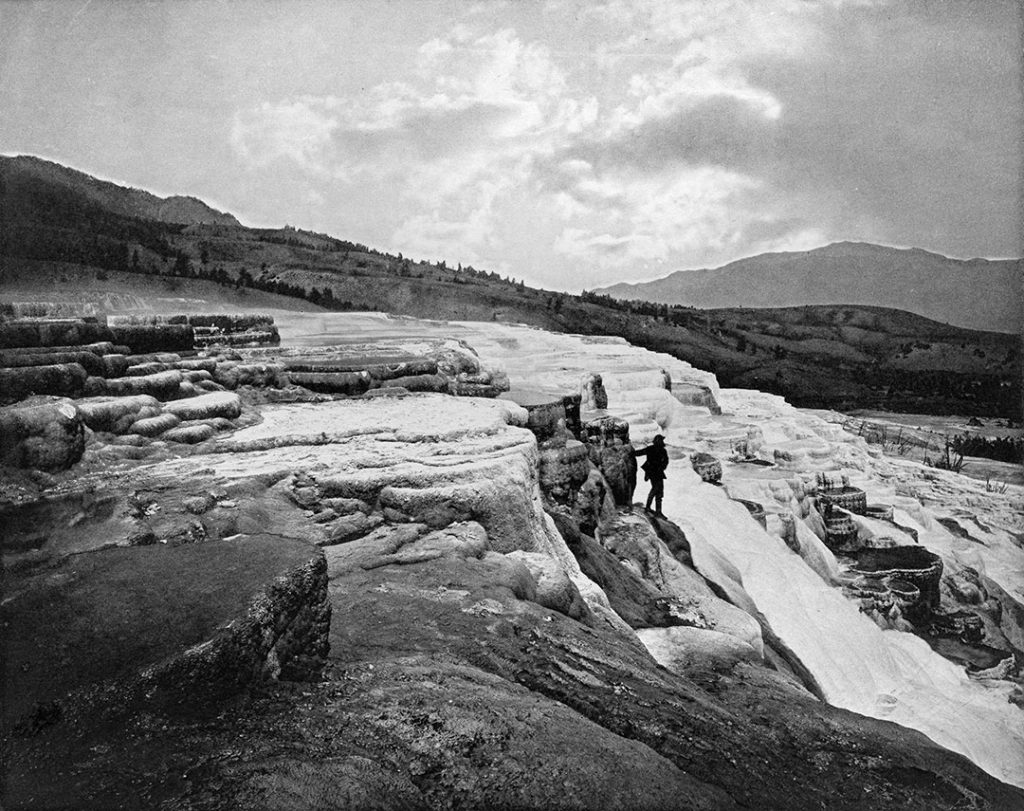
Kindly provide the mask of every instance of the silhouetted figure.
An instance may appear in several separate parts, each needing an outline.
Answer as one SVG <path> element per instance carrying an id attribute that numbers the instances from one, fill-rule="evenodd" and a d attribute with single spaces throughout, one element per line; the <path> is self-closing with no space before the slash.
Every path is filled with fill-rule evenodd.
<path id="1" fill-rule="evenodd" d="M 649 511 L 653 499 L 655 506 L 655 516 L 664 517 L 662 510 L 662 502 L 664 491 L 665 472 L 669 461 L 662 434 L 654 437 L 653 444 L 643 449 L 636 451 L 636 456 L 645 456 L 646 460 L 641 468 L 644 472 L 646 480 L 650 482 L 651 488 L 644 508 Z"/>

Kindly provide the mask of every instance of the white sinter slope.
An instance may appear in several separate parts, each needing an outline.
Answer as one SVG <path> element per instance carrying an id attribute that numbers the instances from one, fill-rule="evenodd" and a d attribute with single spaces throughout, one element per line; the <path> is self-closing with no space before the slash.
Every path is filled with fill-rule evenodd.
<path id="1" fill-rule="evenodd" d="M 601 374 L 609 399 L 607 413 L 628 418 L 634 444 L 641 447 L 657 432 L 666 435 L 672 459 L 666 484 L 665 511 L 687 534 L 698 569 L 726 588 L 738 572 L 744 588 L 777 635 L 804 663 L 831 704 L 922 731 L 939 744 L 963 754 L 999 779 L 1024 787 L 1024 709 L 1008 700 L 1015 685 L 1005 680 L 971 680 L 963 669 L 933 652 L 925 642 L 910 633 L 880 628 L 832 582 L 836 561 L 813 534 L 813 514 L 797 527 L 803 556 L 794 553 L 779 537 L 780 513 L 801 515 L 802 487 L 819 471 L 847 475 L 869 498 L 896 506 L 896 523 L 917 532 L 920 542 L 942 556 L 948 571 L 967 565 L 979 570 L 1024 606 L 1024 552 L 1014 539 L 1024 531 L 1024 488 L 1011 486 L 1002 494 L 987 493 L 983 484 L 906 461 L 889 459 L 821 417 L 793 408 L 779 397 L 749 390 L 719 390 L 714 377 L 672 357 L 631 346 L 620 340 L 560 335 L 520 326 L 477 323 L 438 324 L 378 315 L 339 315 L 335 334 L 363 330 L 368 340 L 389 336 L 416 350 L 418 343 L 452 336 L 474 347 L 486 365 L 506 371 L 514 387 L 583 392 L 585 413 L 593 391 L 592 374 Z M 747 452 L 775 463 L 772 468 L 726 463 L 721 488 L 706 484 L 691 470 L 687 453 L 703 449 L 726 461 L 736 446 L 744 443 Z M 759 500 L 768 513 L 768 533 L 727 495 Z M 716 397 L 723 413 L 717 416 L 692 403 L 692 392 L 702 386 Z M 975 540 L 954 536 L 935 517 L 956 518 Z M 893 531 L 894 541 L 907 543 L 908 533 Z M 636 500 L 646 497 L 646 485 L 640 482 Z M 667 377 L 678 397 L 663 388 Z"/>

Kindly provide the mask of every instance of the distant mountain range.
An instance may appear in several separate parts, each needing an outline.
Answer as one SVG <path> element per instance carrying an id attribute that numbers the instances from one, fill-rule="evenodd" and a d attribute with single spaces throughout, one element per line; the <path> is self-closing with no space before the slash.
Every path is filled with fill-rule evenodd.
<path id="1" fill-rule="evenodd" d="M 900 249 L 864 243 L 843 242 L 804 252 L 769 253 L 742 259 L 716 269 L 680 271 L 650 282 L 634 284 L 621 283 L 594 291 L 624 300 L 634 299 L 704 308 L 748 307 L 761 308 L 807 305 L 872 305 L 908 311 L 934 320 L 967 328 L 1017 333 L 1022 327 L 1022 300 L 1019 260 L 957 260 L 919 249 Z"/>
<path id="2" fill-rule="evenodd" d="M 199 199 L 187 196 L 173 196 L 162 198 L 141 189 L 120 186 L 114 183 L 101 180 L 79 171 L 32 156 L 0 157 L 0 182 L 3 194 L 23 199 L 29 195 L 20 195 L 18 186 L 31 185 L 35 188 L 46 186 L 59 189 L 62 196 L 77 197 L 102 209 L 122 216 L 175 224 L 240 225 L 233 215 L 215 210 Z"/>

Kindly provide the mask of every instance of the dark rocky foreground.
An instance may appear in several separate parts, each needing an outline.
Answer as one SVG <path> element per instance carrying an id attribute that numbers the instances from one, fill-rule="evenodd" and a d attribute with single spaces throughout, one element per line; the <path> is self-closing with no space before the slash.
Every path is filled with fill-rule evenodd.
<path id="1" fill-rule="evenodd" d="M 225 488 L 199 467 L 187 481 L 137 473 L 108 484 L 103 493 L 136 511 L 126 520 L 120 504 L 90 511 L 84 522 L 111 540 L 143 523 L 170 542 L 163 545 L 91 549 L 7 576 L 7 583 L 32 595 L 5 605 L 4 807 L 104 808 L 875 808 L 885 805 L 921 808 L 1022 808 L 1024 796 L 912 731 L 828 707 L 790 676 L 748 656 L 698 656 L 674 673 L 658 665 L 639 643 L 584 606 L 569 581 L 552 582 L 514 555 L 497 553 L 499 528 L 459 520 L 432 531 L 430 506 L 419 506 L 412 522 L 381 524 L 352 541 L 315 546 L 326 513 L 343 502 L 300 473 L 238 477 Z M 665 595 L 626 566 L 648 521 L 631 516 L 633 538 L 612 529 L 605 540 L 620 556 L 578 531 L 562 511 L 558 521 L 581 565 L 605 586 L 612 606 L 634 626 L 693 624 L 665 607 Z M 656 530 L 669 540 L 676 560 L 688 562 L 685 539 L 667 523 L 645 530 L 650 544 Z"/>
<path id="2" fill-rule="evenodd" d="M 589 617 L 578 621 L 540 604 L 528 570 L 468 542 L 474 531 L 463 525 L 434 540 L 434 550 L 396 560 L 401 530 L 326 549 L 331 646 L 321 681 L 240 680 L 238 664 L 248 649 L 237 645 L 220 669 L 166 665 L 161 673 L 126 677 L 45 708 L 5 739 L 6 807 L 117 807 L 432 808 L 440 807 L 689 808 L 873 808 L 892 803 L 909 808 L 1020 807 L 1022 796 L 911 731 L 830 708 L 759 663 L 695 664 L 687 676 L 666 672 L 640 646 Z M 232 544 L 248 551 L 246 568 L 272 568 L 307 555 L 299 541 L 253 536 L 173 549 L 126 549 L 127 557 L 207 554 L 210 566 L 230 567 Z M 163 607 L 150 599 L 131 634 L 139 645 L 174 646 L 187 607 Z M 198 567 L 191 579 L 160 561 L 177 590 L 211 586 L 224 573 Z M 59 631 L 49 633 L 40 609 L 37 644 L 64 642 Z M 228 592 L 245 593 L 247 571 L 235 569 Z M 297 590 L 315 609 L 320 589 Z M 99 666 L 113 672 L 119 663 L 104 659 Z M 313 582 L 323 563 L 311 564 Z"/>
<path id="3" fill-rule="evenodd" d="M 1022 808 L 1024 795 L 911 730 L 830 707 L 815 698 L 816 684 L 768 628 L 708 585 L 694 568 L 686 536 L 670 522 L 648 519 L 630 506 L 636 466 L 625 421 L 580 414 L 580 395 L 517 391 L 493 401 L 497 381 L 463 354 L 418 358 L 359 351 L 264 360 L 273 373 L 259 376 L 239 360 L 217 360 L 212 374 L 243 394 L 246 412 L 194 444 L 149 440 L 138 426 L 212 395 L 243 407 L 235 392 L 175 393 L 150 416 L 107 414 L 139 394 L 60 404 L 83 421 L 75 451 L 44 475 L 19 450 L 21 469 L 5 468 L 0 524 L 4 558 L 2 763 L 4 808 L 880 808 Z M 658 664 L 631 629 L 668 638 L 676 646 L 670 669 Z M 109 455 L 122 436 L 144 437 L 140 458 Z M 47 434 L 26 431 L 20 446 L 48 448 Z M 432 390 L 441 370 L 449 392 L 489 397 L 456 397 Z M 280 373 L 300 376 L 281 388 Z M 267 404 L 281 390 L 289 402 Z M 298 380 L 321 386 L 316 396 Z"/>

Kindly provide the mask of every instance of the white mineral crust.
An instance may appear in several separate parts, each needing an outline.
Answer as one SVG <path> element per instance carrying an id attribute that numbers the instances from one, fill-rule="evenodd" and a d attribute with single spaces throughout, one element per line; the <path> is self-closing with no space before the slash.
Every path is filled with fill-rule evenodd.
<path id="1" fill-rule="evenodd" d="M 831 704 L 919 730 L 944 747 L 961 753 L 1000 779 L 1024 787 L 1024 710 L 1008 701 L 1013 685 L 1005 681 L 970 680 L 963 669 L 933 652 L 924 641 L 906 632 L 879 629 L 835 584 L 836 560 L 816 537 L 815 515 L 802 514 L 802 488 L 820 470 L 837 479 L 844 473 L 874 501 L 895 505 L 895 523 L 918 533 L 919 542 L 942 556 L 948 570 L 968 565 L 980 571 L 1024 605 L 1024 550 L 1014 541 L 1024 529 L 1024 488 L 1011 485 L 1002 493 L 987 492 L 984 484 L 905 460 L 887 458 L 835 424 L 791 406 L 780 397 L 750 390 L 720 389 L 714 377 L 672 357 L 631 346 L 620 340 L 560 335 L 521 326 L 480 323 L 430 323 L 371 314 L 295 316 L 282 323 L 282 338 L 314 343 L 345 335 L 347 340 L 395 341 L 408 351 L 419 351 L 447 337 L 472 345 L 484 365 L 507 373 L 513 387 L 581 394 L 594 374 L 601 374 L 609 399 L 607 413 L 628 419 L 633 443 L 640 446 L 657 433 L 665 434 L 671 455 L 664 510 L 686 533 L 697 569 L 728 592 L 749 599 L 784 643 L 800 658 Z M 727 460 L 734 449 L 750 440 L 758 457 L 777 464 L 771 469 L 726 463 L 721 488 L 706 484 L 691 470 L 687 454 L 702 449 Z M 445 432 L 437 422 L 492 430 L 494 420 L 519 421 L 517 413 L 486 409 L 481 413 L 460 407 L 441 418 L 427 407 L 416 430 Z M 765 532 L 729 494 L 764 503 L 774 528 L 780 525 L 773 513 L 795 513 L 800 554 L 793 552 L 778 535 Z M 707 387 L 718 401 L 723 415 L 678 400 L 662 386 L 666 376 L 675 384 Z M 370 415 L 322 427 L 322 431 L 359 431 Z M 648 634 L 663 658 L 671 658 L 672 634 Z M 954 518 L 976 541 L 953 535 L 935 517 Z M 907 543 L 911 536 L 884 524 L 895 543 Z M 862 521 L 861 532 L 884 532 L 878 522 Z M 258 427 L 237 436 L 235 442 L 261 435 Z M 680 656 L 703 645 L 689 638 Z M 396 425 L 387 428 L 396 438 L 409 429 Z M 647 496 L 641 481 L 635 499 Z M 578 569 L 566 563 L 580 584 Z"/>

